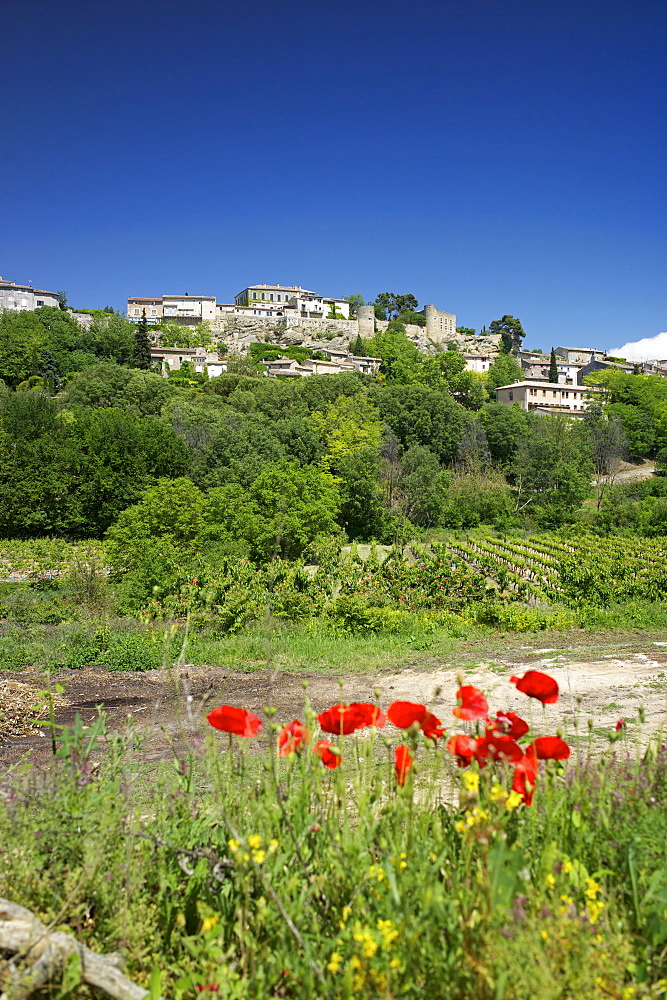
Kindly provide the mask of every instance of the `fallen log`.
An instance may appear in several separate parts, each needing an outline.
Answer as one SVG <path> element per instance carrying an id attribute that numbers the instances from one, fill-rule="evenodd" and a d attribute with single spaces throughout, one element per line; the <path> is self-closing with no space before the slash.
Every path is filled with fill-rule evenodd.
<path id="1" fill-rule="evenodd" d="M 116 954 L 98 954 L 77 941 L 73 934 L 62 931 L 51 931 L 29 910 L 0 897 L 0 951 L 10 956 L 4 968 L 8 973 L 8 978 L 0 974 L 0 979 L 4 984 L 0 1000 L 26 1000 L 38 989 L 54 982 L 61 977 L 69 956 L 75 953 L 79 955 L 82 981 L 101 990 L 117 1000 L 144 1000 L 150 993 L 126 977 L 122 972 L 123 958 Z"/>

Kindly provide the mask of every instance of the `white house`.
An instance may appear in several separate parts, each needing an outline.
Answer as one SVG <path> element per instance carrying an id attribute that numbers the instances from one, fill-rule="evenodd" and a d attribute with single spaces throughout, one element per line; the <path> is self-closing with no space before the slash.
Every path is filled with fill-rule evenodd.
<path id="1" fill-rule="evenodd" d="M 33 311 L 44 306 L 59 307 L 59 301 L 56 293 L 36 289 L 29 285 L 21 285 L 0 277 L 0 311 Z"/>

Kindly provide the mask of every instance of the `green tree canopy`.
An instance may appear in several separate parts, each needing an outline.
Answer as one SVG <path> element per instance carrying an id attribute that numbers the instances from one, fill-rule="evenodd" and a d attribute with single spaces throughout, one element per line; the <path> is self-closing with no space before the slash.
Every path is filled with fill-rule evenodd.
<path id="1" fill-rule="evenodd" d="M 490 366 L 486 374 L 486 384 L 489 397 L 492 401 L 495 401 L 495 389 L 500 386 L 507 385 L 524 380 L 524 373 L 521 366 L 511 354 L 499 353 Z"/>
<path id="2" fill-rule="evenodd" d="M 501 319 L 492 321 L 489 325 L 489 332 L 493 334 L 501 334 L 503 349 L 506 353 L 516 354 L 521 349 L 521 345 L 525 334 L 520 320 L 510 315 L 504 315 Z"/>

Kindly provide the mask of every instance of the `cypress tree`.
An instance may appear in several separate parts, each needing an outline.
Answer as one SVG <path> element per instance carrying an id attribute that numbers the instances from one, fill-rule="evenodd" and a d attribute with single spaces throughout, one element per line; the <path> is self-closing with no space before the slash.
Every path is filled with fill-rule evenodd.
<path id="1" fill-rule="evenodd" d="M 364 346 L 363 339 L 359 333 L 355 340 L 351 342 L 350 347 L 350 353 L 355 356 L 364 356 Z"/>
<path id="2" fill-rule="evenodd" d="M 552 346 L 550 357 L 549 377 L 549 381 L 553 383 L 558 383 L 558 372 L 557 361 L 555 351 Z"/>
<path id="3" fill-rule="evenodd" d="M 144 309 L 134 337 L 134 345 L 130 361 L 132 367 L 145 370 L 150 369 L 151 362 L 150 351 L 150 344 L 148 338 L 148 325 Z"/>

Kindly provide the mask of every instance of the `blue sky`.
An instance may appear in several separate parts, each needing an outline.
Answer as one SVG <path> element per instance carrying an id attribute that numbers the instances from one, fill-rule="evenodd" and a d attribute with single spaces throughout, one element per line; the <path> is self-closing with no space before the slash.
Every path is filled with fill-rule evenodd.
<path id="1" fill-rule="evenodd" d="M 223 301 L 255 281 L 294 283 L 331 295 L 409 292 L 457 315 L 458 324 L 478 328 L 507 312 L 520 317 L 527 332 L 526 346 L 579 345 L 611 348 L 667 330 L 664 275 L 666 270 L 665 111 L 667 4 L 650 0 L 498 0 L 312 3 L 253 0 L 115 0 L 16 1 L 3 6 L 2 121 L 0 144 L 0 275 L 50 289 L 65 289 L 73 306 L 124 308 L 127 296 L 183 292 L 213 294 Z"/>

